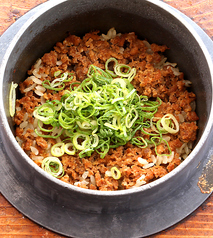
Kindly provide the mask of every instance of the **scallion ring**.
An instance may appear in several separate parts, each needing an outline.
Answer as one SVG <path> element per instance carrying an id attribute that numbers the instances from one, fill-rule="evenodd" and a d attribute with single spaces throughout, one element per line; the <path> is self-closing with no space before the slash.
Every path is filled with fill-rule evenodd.
<path id="1" fill-rule="evenodd" d="M 63 176 L 64 175 L 64 171 L 63 166 L 60 160 L 56 157 L 46 157 L 42 162 L 41 167 L 42 169 L 51 175 L 57 178 L 59 178 Z"/>
<path id="2" fill-rule="evenodd" d="M 123 64 L 117 64 L 114 68 L 115 73 L 119 76 L 122 77 L 129 77 L 129 76 L 131 72 L 131 67 L 127 65 Z"/>
<path id="3" fill-rule="evenodd" d="M 76 133 L 73 138 L 73 145 L 74 145 L 76 149 L 81 150 L 85 150 L 88 146 L 89 144 L 90 146 L 90 139 L 89 135 L 84 134 L 80 133 Z"/>
<path id="4" fill-rule="evenodd" d="M 165 130 L 169 133 L 174 134 L 178 132 L 179 130 L 179 124 L 176 118 L 171 114 L 167 114 L 163 116 L 161 120 L 161 124 L 162 124 L 164 130 Z"/>
<path id="5" fill-rule="evenodd" d="M 117 167 L 112 167 L 111 170 L 112 177 L 116 180 L 120 179 L 121 175 L 121 173 Z"/>
<path id="6" fill-rule="evenodd" d="M 76 150 L 73 144 L 74 143 L 69 142 L 71 143 L 67 143 L 63 145 L 63 149 L 66 154 L 70 155 L 74 155 L 76 152 Z M 69 149 L 72 148 L 72 150 Z"/>
<path id="7" fill-rule="evenodd" d="M 61 73 L 61 71 L 59 70 L 54 72 L 54 77 L 56 77 L 60 75 Z"/>
<path id="8" fill-rule="evenodd" d="M 114 71 L 115 66 L 119 63 L 118 62 L 115 58 L 110 58 L 106 61 L 105 66 L 106 72 L 110 74 L 111 76 L 116 77 L 117 75 Z M 113 66 L 111 67 L 113 67 L 113 71 L 109 69 L 110 66 L 108 65 L 112 62 L 113 62 Z"/>
<path id="9" fill-rule="evenodd" d="M 64 143 L 60 142 L 61 143 L 58 143 L 52 146 L 51 149 L 51 154 L 56 157 L 61 157 L 64 153 Z"/>

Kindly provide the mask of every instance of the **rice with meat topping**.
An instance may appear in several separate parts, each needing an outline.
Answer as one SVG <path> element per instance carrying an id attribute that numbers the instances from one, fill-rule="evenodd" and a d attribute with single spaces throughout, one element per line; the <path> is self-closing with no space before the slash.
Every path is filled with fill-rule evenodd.
<path id="1" fill-rule="evenodd" d="M 150 44 L 145 40 L 139 40 L 134 32 L 122 34 L 116 34 L 114 27 L 105 35 L 95 31 L 86 34 L 81 38 L 71 34 L 62 42 L 57 42 L 52 51 L 43 55 L 32 67 L 28 72 L 29 77 L 25 81 L 20 83 L 19 87 L 22 97 L 16 100 L 16 112 L 14 118 L 16 126 L 16 139 L 28 156 L 41 168 L 45 158 L 52 157 L 51 148 L 58 143 L 63 143 L 65 135 L 57 136 L 61 132 L 61 128 L 55 127 L 52 133 L 52 138 L 43 137 L 34 130 L 38 128 L 38 119 L 33 115 L 36 108 L 54 100 L 61 100 L 71 85 L 77 86 L 86 78 L 90 65 L 94 66 L 104 70 L 106 61 L 111 58 L 116 59 L 119 64 L 124 64 L 136 69 L 136 74 L 131 82 L 139 95 L 145 96 L 152 100 L 160 98 L 161 102 L 153 118 L 162 118 L 167 114 L 172 115 L 178 123 L 179 129 L 176 133 L 163 133 L 163 143 L 144 146 L 138 146 L 130 141 L 115 148 L 110 148 L 104 157 L 96 151 L 87 156 L 79 156 L 79 150 L 71 154 L 65 153 L 57 158 L 63 167 L 63 171 L 58 178 L 63 181 L 82 188 L 106 191 L 134 188 L 151 182 L 167 174 L 180 164 L 191 152 L 193 143 L 196 139 L 197 127 L 196 122 L 198 118 L 195 111 L 195 94 L 186 89 L 191 86 L 191 82 L 184 79 L 183 73 L 179 71 L 175 63 L 171 63 L 162 55 L 168 48 L 164 45 Z M 57 72 L 64 74 L 72 74 L 72 78 L 65 82 L 63 90 L 56 91 L 44 86 L 44 82 L 57 82 Z M 135 135 L 145 139 L 149 139 L 149 135 L 138 129 Z M 155 131 L 153 126 L 149 132 Z M 45 126 L 40 122 L 40 127 Z M 168 154 L 168 146 L 171 152 Z"/>

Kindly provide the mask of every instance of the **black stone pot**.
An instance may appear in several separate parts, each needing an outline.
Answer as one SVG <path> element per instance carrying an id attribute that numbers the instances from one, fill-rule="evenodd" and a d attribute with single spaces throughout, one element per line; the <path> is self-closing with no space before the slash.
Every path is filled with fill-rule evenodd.
<path id="1" fill-rule="evenodd" d="M 68 236 L 81 237 L 143 237 L 160 231 L 174 224 L 184 218 L 200 205 L 209 195 L 201 193 L 197 185 L 198 180 L 206 163 L 211 158 L 212 150 L 212 89 L 213 67 L 212 60 L 213 56 L 211 52 L 212 42 L 208 37 L 198 26 L 185 16 L 176 10 L 160 1 L 142 0 L 116 0 L 112 1 L 100 0 L 87 1 L 83 0 L 50 0 L 29 12 L 8 29 L 0 40 L 2 58 L 0 72 L 0 133 L 1 179 L 0 186 L 2 194 L 19 210 L 34 221 L 49 229 Z M 58 180 L 44 172 L 23 152 L 14 138 L 12 122 L 8 111 L 8 97 L 11 81 L 18 83 L 26 78 L 26 72 L 34 62 L 46 52 L 50 51 L 56 42 L 63 40 L 67 35 L 67 31 L 80 36 L 94 29 L 106 33 L 112 26 L 121 33 L 134 31 L 142 39 L 146 39 L 150 42 L 167 45 L 170 49 L 167 55 L 169 61 L 178 63 L 180 70 L 184 72 L 186 79 L 192 82 L 192 89 L 197 96 L 197 113 L 200 119 L 198 124 L 199 128 L 198 137 L 193 151 L 183 163 L 167 175 L 151 183 L 138 188 L 128 190 L 108 192 L 87 190 L 70 185 Z"/>

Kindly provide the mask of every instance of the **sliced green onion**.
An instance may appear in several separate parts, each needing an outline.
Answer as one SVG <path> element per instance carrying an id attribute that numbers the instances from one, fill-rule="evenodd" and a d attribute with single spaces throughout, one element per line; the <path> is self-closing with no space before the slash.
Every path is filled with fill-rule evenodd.
<path id="1" fill-rule="evenodd" d="M 117 64 L 114 69 L 116 74 L 121 77 L 129 77 L 131 71 L 131 67 L 127 65 L 123 64 Z M 124 72 L 124 70 L 125 68 L 127 72 Z"/>
<path id="2" fill-rule="evenodd" d="M 90 121 L 84 121 L 81 123 L 80 121 L 76 121 L 77 125 L 82 129 L 84 130 L 87 129 L 85 130 L 91 129 L 96 127 L 97 129 L 97 121 L 96 120 L 92 120 Z"/>
<path id="3" fill-rule="evenodd" d="M 68 115 L 64 113 L 61 111 L 58 117 L 58 120 L 61 126 L 65 129 L 69 129 L 73 128 L 73 123 L 75 122 L 76 118 L 73 118 L 75 117 L 71 114 L 68 114 Z"/>
<path id="4" fill-rule="evenodd" d="M 112 167 L 111 170 L 112 177 L 116 180 L 120 179 L 121 175 L 121 173 L 117 167 Z"/>
<path id="5" fill-rule="evenodd" d="M 38 121 L 38 127 L 39 127 L 41 131 L 47 132 L 51 132 L 56 128 L 54 127 L 53 127 L 50 129 L 43 128 L 41 125 L 41 121 L 39 119 Z"/>
<path id="6" fill-rule="evenodd" d="M 87 147 L 87 145 L 90 145 L 90 140 L 89 135 L 84 134 L 80 133 L 76 133 L 73 138 L 73 143 L 76 149 L 81 150 L 85 150 Z"/>
<path id="7" fill-rule="evenodd" d="M 122 88 L 126 88 L 126 83 L 124 79 L 120 78 L 116 78 L 112 80 L 111 84 L 119 83 L 120 84 Z"/>
<path id="8" fill-rule="evenodd" d="M 111 76 L 116 77 L 117 77 L 117 75 L 114 71 L 114 69 L 113 71 L 109 70 L 109 65 L 112 61 L 114 64 L 113 68 L 116 66 L 117 66 L 118 62 L 115 58 L 110 58 L 106 61 L 105 66 L 106 72 L 110 74 Z"/>
<path id="9" fill-rule="evenodd" d="M 148 142 L 142 137 L 136 137 L 132 138 L 133 145 L 134 144 L 141 148 L 146 148 L 148 146 Z"/>
<path id="10" fill-rule="evenodd" d="M 61 162 L 58 158 L 54 157 L 48 157 L 46 158 L 42 161 L 41 168 L 48 173 L 53 176 L 57 178 L 59 178 L 63 176 L 64 175 L 64 171 L 63 166 Z"/>
<path id="11" fill-rule="evenodd" d="M 162 134 L 176 131 L 178 126 L 173 116 L 168 115 L 156 122 L 152 121 L 154 116 L 162 102 L 158 97 L 156 101 L 149 100 L 147 96 L 139 96 L 130 81 L 135 77 L 136 69 L 124 64 L 119 64 L 116 58 L 111 58 L 105 63 L 106 71 L 94 65 L 90 65 L 86 78 L 79 86 L 69 90 L 65 90 L 63 95 L 60 101 L 55 100 L 50 102 L 48 101 L 35 109 L 33 115 L 39 120 L 38 126 L 41 130 L 35 129 L 36 134 L 45 138 L 57 138 L 62 135 L 68 137 L 69 143 L 56 144 L 52 149 L 54 156 L 60 157 L 64 153 L 72 155 L 79 151 L 79 157 L 89 156 L 95 151 L 103 158 L 108 152 L 110 148 L 115 148 L 121 145 L 125 145 L 129 141 L 134 144 L 143 148 L 152 143 L 156 146 L 159 141 L 165 143 L 162 139 Z M 67 73 L 59 74 L 56 70 L 55 79 L 51 82 L 44 82 L 50 88 L 57 91 L 64 87 L 65 83 L 71 80 Z M 142 135 L 135 137 L 135 133 L 139 130 Z M 62 129 L 55 135 L 54 133 L 58 128 Z M 40 122 L 46 125 L 41 127 Z M 142 137 L 146 136 L 149 140 Z"/>
<path id="12" fill-rule="evenodd" d="M 99 139 L 98 135 L 93 133 L 92 136 L 92 142 L 91 146 L 92 148 L 96 148 L 97 147 L 99 143 Z"/>
<path id="13" fill-rule="evenodd" d="M 76 150 L 73 144 L 74 143 L 69 142 L 71 143 L 67 143 L 63 145 L 63 149 L 66 154 L 70 155 L 74 155 L 76 152 Z M 70 147 L 72 147 L 72 150 L 70 150 Z"/>
<path id="14" fill-rule="evenodd" d="M 54 72 L 54 77 L 56 77 L 60 75 L 61 73 L 61 71 L 59 70 Z"/>
<path id="15" fill-rule="evenodd" d="M 171 114 L 167 114 L 163 116 L 161 120 L 161 124 L 162 124 L 164 130 L 165 130 L 169 133 L 174 134 L 178 132 L 179 130 L 179 124 L 176 118 Z"/>
<path id="16" fill-rule="evenodd" d="M 35 108 L 34 113 L 33 111 L 33 116 L 41 121 L 46 124 L 48 124 L 52 123 L 55 117 L 55 107 L 50 103 L 45 103 L 39 107 Z"/>
<path id="17" fill-rule="evenodd" d="M 48 80 L 46 80 L 42 82 L 42 86 L 47 89 L 51 90 L 60 91 L 64 89 L 65 85 L 64 83 L 59 83 L 52 86 L 50 81 Z M 61 86 L 62 87 L 57 87 L 57 86 Z"/>
<path id="18" fill-rule="evenodd" d="M 172 152 L 167 141 L 161 137 L 153 137 L 149 140 L 155 145 L 155 149 L 156 155 L 163 156 L 169 156 L 173 153 Z M 162 142 L 165 143 L 169 151 L 169 154 L 159 154 L 157 151 L 157 145 L 161 144 Z"/>
<path id="19" fill-rule="evenodd" d="M 136 69 L 134 68 L 132 68 L 128 76 L 128 81 L 131 82 L 134 78 L 136 74 Z"/>
<path id="20" fill-rule="evenodd" d="M 13 117 L 15 115 L 15 111 L 16 97 L 16 89 L 18 85 L 17 83 L 13 83 L 12 81 L 9 94 L 9 112 L 11 117 Z"/>
<path id="21" fill-rule="evenodd" d="M 58 143 L 52 146 L 51 149 L 51 154 L 56 157 L 61 157 L 64 153 L 64 143 L 60 142 L 61 143 Z"/>
<path id="22" fill-rule="evenodd" d="M 132 108 L 129 112 L 126 117 L 125 123 L 127 128 L 131 128 L 133 124 L 134 124 L 138 117 L 138 111 L 134 108 Z"/>
<path id="23" fill-rule="evenodd" d="M 65 82 L 67 82 L 71 81 L 73 77 L 68 78 L 68 75 L 70 75 L 66 72 L 62 74 L 60 78 L 58 78 L 54 79 L 51 83 L 49 80 L 46 80 L 42 82 L 42 86 L 46 88 L 47 89 L 53 90 L 55 91 L 59 91 L 63 90 L 65 86 Z M 59 71 L 56 71 L 54 74 L 55 78 L 56 77 L 61 74 L 59 72 Z"/>
<path id="24" fill-rule="evenodd" d="M 62 135 L 64 129 L 62 127 L 61 129 L 56 135 L 50 134 L 42 134 L 36 129 L 35 128 L 35 133 L 39 136 L 45 138 L 51 138 L 56 139 Z"/>

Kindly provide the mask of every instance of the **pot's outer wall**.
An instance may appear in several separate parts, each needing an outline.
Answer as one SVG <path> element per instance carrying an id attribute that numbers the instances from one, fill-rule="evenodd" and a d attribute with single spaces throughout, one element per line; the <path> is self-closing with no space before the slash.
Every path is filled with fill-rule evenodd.
<path id="1" fill-rule="evenodd" d="M 26 72 L 34 62 L 46 52 L 50 51 L 56 42 L 63 39 L 68 31 L 72 34 L 82 35 L 94 28 L 106 33 L 109 28 L 115 27 L 118 32 L 126 32 L 135 31 L 141 39 L 145 38 L 149 41 L 169 46 L 168 58 L 170 62 L 177 62 L 180 68 L 185 74 L 187 79 L 193 82 L 193 90 L 196 94 L 198 99 L 203 99 L 197 101 L 197 111 L 200 118 L 198 140 L 206 127 L 212 104 L 212 84 L 210 72 L 206 59 L 198 43 L 187 29 L 173 16 L 163 9 L 158 8 L 157 0 L 156 5 L 147 1 L 108 1 L 98 0 L 90 2 L 81 0 L 73 0 L 71 1 L 62 1 L 59 7 L 53 7 L 31 24 L 17 42 L 8 59 L 8 63 L 4 75 L 4 82 L 2 90 L 5 110 L 8 116 L 8 96 L 9 86 L 12 81 L 19 82 L 26 78 Z M 3 156 L 7 155 L 7 159 L 13 164 L 14 174 L 19 174 L 20 183 L 28 188 L 33 187 L 28 193 L 38 194 L 38 211 L 43 212 L 46 216 L 40 216 L 39 222 L 56 231 L 77 237 L 85 237 L 85 233 L 90 237 L 113 237 L 113 232 L 116 231 L 116 237 L 136 237 L 149 234 L 158 231 L 161 227 L 165 227 L 164 220 L 158 221 L 154 228 L 148 223 L 154 219 L 148 214 L 156 204 L 164 203 L 170 194 L 175 194 L 189 180 L 196 171 L 197 166 L 205 155 L 209 147 L 205 137 L 202 143 L 203 149 L 195 152 L 196 156 L 177 173 L 174 171 L 170 179 L 162 179 L 153 185 L 149 185 L 144 189 L 138 189 L 131 192 L 127 191 L 100 193 L 86 191 L 61 183 L 44 172 L 28 159 L 22 150 L 18 149 L 17 143 L 11 143 L 11 134 L 6 128 L 1 127 L 1 135 Z M 50 212 L 57 226 L 53 227 L 44 209 L 50 210 L 50 205 L 54 210 Z M 20 188 L 16 203 L 23 207 L 21 198 L 23 187 Z M 167 224 L 178 208 L 174 209 L 167 218 Z M 4 119 L 0 118 L 3 126 L 5 123 Z M 99 227 L 109 229 L 99 231 Z M 84 220 L 84 227 L 79 223 Z M 173 196 L 168 203 L 175 200 Z M 205 38 L 207 43 L 211 45 L 210 41 Z M 12 121 L 8 118 L 12 129 Z M 141 217 L 147 218 L 140 222 Z M 36 219 L 40 214 L 35 213 Z M 60 224 L 61 218 L 65 223 Z M 43 6 L 51 7 L 47 3 Z M 66 226 L 68 231 L 63 231 Z M 167 5 L 162 5 L 167 9 Z M 143 210 L 148 215 L 143 214 Z M 63 215 L 67 220 L 63 219 Z"/>
<path id="2" fill-rule="evenodd" d="M 200 105 L 200 99 L 197 103 L 198 112 L 200 117 L 199 132 L 200 136 L 206 123 L 210 110 L 212 100 L 207 100 L 206 95 L 211 95 L 211 81 L 208 67 L 204 56 L 197 42 L 186 28 L 172 16 L 167 12 L 151 3 L 146 1 L 133 1 L 128 3 L 123 1 L 107 2 L 98 0 L 91 3 L 77 0 L 79 1 L 66 1 L 59 6 L 52 8 L 38 18 L 28 27 L 15 46 L 8 61 L 5 77 L 9 82 L 4 84 L 5 102 L 5 112 L 8 108 L 7 101 L 8 103 L 7 91 L 11 81 L 24 80 L 26 76 L 26 72 L 34 62 L 46 52 L 48 52 L 58 40 L 63 40 L 67 31 L 73 34 L 82 35 L 94 28 L 106 32 L 110 27 L 115 27 L 118 32 L 124 32 L 135 31 L 141 37 L 146 37 L 149 41 L 167 45 L 171 49 L 169 55 L 169 60 L 173 62 L 177 62 L 180 67 L 186 74 L 187 79 L 192 81 L 198 98 L 202 98 L 202 105 Z M 12 150 L 13 146 L 9 145 L 8 150 L 11 160 L 15 166 L 20 172 L 26 178 L 40 191 L 58 202 L 66 204 L 69 200 L 72 208 L 79 210 L 85 211 L 91 211 L 99 213 L 104 209 L 108 212 L 113 212 L 134 210 L 154 203 L 156 195 L 160 200 L 165 197 L 168 191 L 172 191 L 174 187 L 170 181 L 159 184 L 154 193 L 152 189 L 137 193 L 133 196 L 130 194 L 115 195 L 111 197 L 99 197 L 95 195 L 87 195 L 87 199 L 85 202 L 84 193 L 75 192 L 71 190 L 71 195 L 63 187 L 52 184 L 53 182 L 48 180 L 48 176 L 44 176 L 39 173 L 26 161 L 21 161 L 13 155 L 17 154 L 16 147 Z M 185 168 L 175 177 L 175 181 L 179 181 L 178 186 L 185 182 L 190 174 L 188 166 L 184 173 Z M 192 168 L 198 165 L 196 161 L 189 164 Z M 91 201 L 96 201 L 94 206 L 91 208 Z M 7 147 L 9 138 L 6 138 L 5 143 Z M 20 156 L 23 156 L 22 150 Z M 121 6 L 128 6 L 124 8 Z"/>

